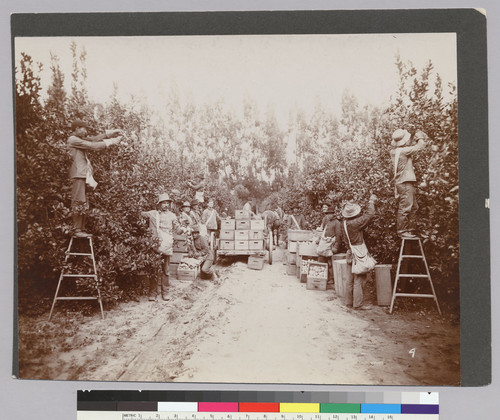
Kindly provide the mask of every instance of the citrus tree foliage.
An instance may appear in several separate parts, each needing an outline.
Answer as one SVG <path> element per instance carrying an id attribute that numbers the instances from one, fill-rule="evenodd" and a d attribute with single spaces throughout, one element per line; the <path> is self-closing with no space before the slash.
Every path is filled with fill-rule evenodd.
<path id="1" fill-rule="evenodd" d="M 229 107 L 221 98 L 200 105 L 172 87 L 165 100 L 160 118 L 134 97 L 125 103 L 119 100 L 118 85 L 105 103 L 96 103 L 87 93 L 86 52 L 73 43 L 69 49 L 73 59 L 72 74 L 62 74 L 57 57 L 52 56 L 51 65 L 52 82 L 45 95 L 41 98 L 40 67 L 25 54 L 16 68 L 16 121 L 18 268 L 20 309 L 26 299 L 46 298 L 45 311 L 54 292 L 71 229 L 70 202 L 69 157 L 66 146 L 73 118 L 83 118 L 91 124 L 91 134 L 118 127 L 126 132 L 123 144 L 99 152 L 88 152 L 99 186 L 89 196 L 91 211 L 88 226 L 94 235 L 96 256 L 105 299 L 109 302 L 134 297 L 143 293 L 140 275 L 158 275 L 159 259 L 141 211 L 155 209 L 158 193 L 179 190 L 178 200 L 192 200 L 195 193 L 194 185 L 202 185 L 206 198 L 214 198 L 217 210 L 231 213 L 248 201 L 260 211 L 280 207 L 288 214 L 298 207 L 313 229 L 321 223 L 320 205 L 326 202 L 336 207 L 338 217 L 344 201 L 353 200 L 365 205 L 370 193 L 378 195 L 377 218 L 366 231 L 367 244 L 380 263 L 396 263 L 400 244 L 396 236 L 396 204 L 389 151 L 391 134 L 396 128 L 405 127 L 411 131 L 422 130 L 429 135 L 428 147 L 414 159 L 419 185 L 419 230 L 425 235 L 427 255 L 439 294 L 455 296 L 458 289 L 458 162 L 457 104 L 455 87 L 451 86 L 445 91 L 431 63 L 419 71 L 398 57 L 396 63 L 401 83 L 387 109 L 359 105 L 355 96 L 346 91 L 342 98 L 342 112 L 338 119 L 318 103 L 309 117 L 299 106 L 291 111 L 286 126 L 280 126 L 271 106 L 262 115 L 252 98 L 244 98 L 240 110 Z M 69 94 L 64 87 L 65 79 L 71 80 Z"/>

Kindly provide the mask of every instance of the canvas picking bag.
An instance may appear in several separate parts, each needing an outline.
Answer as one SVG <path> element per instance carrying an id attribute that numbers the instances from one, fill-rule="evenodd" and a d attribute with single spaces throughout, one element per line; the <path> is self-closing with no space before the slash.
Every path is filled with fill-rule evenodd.
<path id="1" fill-rule="evenodd" d="M 377 262 L 370 254 L 368 250 L 364 241 L 359 245 L 352 245 L 349 236 L 347 229 L 346 221 L 344 219 L 344 227 L 349 243 L 350 248 L 352 253 L 352 274 L 364 274 L 374 269 Z"/>
<path id="2" fill-rule="evenodd" d="M 316 251 L 318 255 L 325 257 L 329 257 L 333 256 L 333 252 L 332 249 L 333 245 L 335 242 L 336 238 L 325 237 L 326 226 L 321 237 Z"/>

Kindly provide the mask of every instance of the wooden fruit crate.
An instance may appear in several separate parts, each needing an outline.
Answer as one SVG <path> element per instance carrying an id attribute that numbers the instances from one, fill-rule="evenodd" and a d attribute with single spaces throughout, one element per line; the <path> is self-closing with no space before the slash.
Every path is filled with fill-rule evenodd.
<path id="1" fill-rule="evenodd" d="M 247 220 L 236 220 L 236 230 L 250 230 L 250 221 L 249 219 Z"/>
<path id="2" fill-rule="evenodd" d="M 287 274 L 292 276 L 296 275 L 296 266 L 291 264 L 287 264 Z"/>
<path id="3" fill-rule="evenodd" d="M 177 269 L 177 279 L 181 281 L 194 281 L 198 277 L 200 270 L 198 266 L 197 268 L 193 269 Z"/>
<path id="4" fill-rule="evenodd" d="M 313 232 L 309 230 L 290 230 L 292 229 L 288 230 L 288 236 L 287 236 L 289 241 L 308 241 L 313 239 Z"/>
<path id="5" fill-rule="evenodd" d="M 234 240 L 237 241 L 248 241 L 249 239 L 249 230 L 235 230 L 234 233 Z"/>
<path id="6" fill-rule="evenodd" d="M 315 242 L 300 242 L 297 249 L 297 253 L 302 256 L 318 256 L 317 251 L 316 253 L 317 245 Z"/>
<path id="7" fill-rule="evenodd" d="M 252 240 L 248 241 L 248 249 L 253 250 L 261 250 L 264 248 L 264 244 L 263 240 Z"/>
<path id="8" fill-rule="evenodd" d="M 245 241 L 235 241 L 234 244 L 234 249 L 237 250 L 248 250 L 249 248 L 249 241 L 247 240 Z"/>
<path id="9" fill-rule="evenodd" d="M 262 270 L 264 265 L 265 258 L 264 256 L 254 255 L 250 255 L 248 259 L 248 267 L 251 269 L 258 270 Z"/>
<path id="10" fill-rule="evenodd" d="M 219 242 L 219 249 L 224 250 L 234 250 L 235 248 L 235 242 L 232 240 L 222 240 L 222 238 Z"/>
<path id="11" fill-rule="evenodd" d="M 250 225 L 251 230 L 258 230 L 262 231 L 265 229 L 265 225 L 264 220 L 251 220 Z"/>
<path id="12" fill-rule="evenodd" d="M 222 240 L 228 240 L 233 241 L 235 238 L 235 230 L 223 229 L 221 229 L 219 237 Z"/>
<path id="13" fill-rule="evenodd" d="M 221 230 L 234 230 L 236 225 L 236 223 L 235 219 L 222 219 L 221 222 Z"/>
<path id="14" fill-rule="evenodd" d="M 263 240 L 264 238 L 264 232 L 261 230 L 255 230 L 253 229 L 248 231 L 248 239 L 251 240 Z"/>
<path id="15" fill-rule="evenodd" d="M 187 242 L 186 240 L 174 239 L 173 246 L 173 252 L 188 252 L 188 247 Z"/>
<path id="16" fill-rule="evenodd" d="M 309 261 L 308 266 L 308 272 L 307 276 L 306 289 L 311 290 L 326 290 L 327 285 L 328 273 L 328 264 L 311 261 Z"/>
<path id="17" fill-rule="evenodd" d="M 297 251 L 297 242 L 295 241 L 289 241 L 288 244 L 288 251 L 292 253 L 296 253 Z"/>
<path id="18" fill-rule="evenodd" d="M 246 219 L 250 219 L 250 215 L 251 216 L 249 212 L 245 210 L 236 210 L 235 213 L 235 219 L 237 220 Z"/>

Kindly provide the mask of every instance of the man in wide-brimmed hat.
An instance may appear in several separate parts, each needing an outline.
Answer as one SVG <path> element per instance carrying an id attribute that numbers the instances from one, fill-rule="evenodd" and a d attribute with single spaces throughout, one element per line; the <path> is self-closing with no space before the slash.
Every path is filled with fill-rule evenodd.
<path id="1" fill-rule="evenodd" d="M 375 218 L 375 203 L 377 198 L 373 193 L 370 197 L 366 212 L 362 215 L 360 204 L 349 202 L 345 204 L 342 210 L 342 215 L 344 219 L 343 233 L 343 237 L 346 247 L 356 246 L 364 244 L 363 229 Z M 352 300 L 353 309 L 366 309 L 366 306 L 363 306 L 363 283 L 366 281 L 367 273 L 357 274 L 353 274 L 353 283 L 348 283 L 346 293 L 347 304 L 350 305 Z"/>
<path id="2" fill-rule="evenodd" d="M 72 180 L 71 195 L 71 203 L 73 224 L 76 237 L 87 237 L 91 235 L 85 232 L 85 224 L 89 206 L 86 192 L 87 185 L 94 189 L 98 183 L 94 180 L 92 166 L 87 155 L 87 151 L 100 151 L 118 143 L 122 140 L 122 136 L 111 138 L 110 137 L 120 134 L 122 130 L 106 130 L 106 132 L 97 136 L 89 137 L 88 132 L 89 125 L 84 120 L 76 119 L 71 124 L 72 133 L 67 141 L 67 146 L 72 157 L 72 164 L 69 171 L 69 175 Z"/>
<path id="3" fill-rule="evenodd" d="M 395 195 L 398 200 L 397 225 L 397 231 L 398 235 L 404 238 L 417 238 L 414 233 L 415 227 L 415 214 L 418 209 L 418 206 L 415 195 L 415 189 L 416 177 L 414 171 L 412 160 L 413 155 L 424 148 L 427 135 L 421 131 L 417 131 L 413 137 L 407 130 L 401 129 L 397 129 L 392 136 L 391 149 L 390 153 L 393 165 L 393 175 L 395 183 Z"/>
<path id="4" fill-rule="evenodd" d="M 159 242 L 159 246 L 157 250 L 162 256 L 161 296 L 163 300 L 168 300 L 167 295 L 167 291 L 169 283 L 169 277 L 170 257 L 173 253 L 173 234 L 181 232 L 176 215 L 170 211 L 172 200 L 167 192 L 159 195 L 157 202 L 158 210 L 153 210 L 142 212 L 141 215 L 148 218 L 150 223 L 150 227 L 153 237 L 157 238 Z M 156 277 L 151 275 L 149 286 L 149 300 L 155 301 L 157 295 L 158 283 Z"/>

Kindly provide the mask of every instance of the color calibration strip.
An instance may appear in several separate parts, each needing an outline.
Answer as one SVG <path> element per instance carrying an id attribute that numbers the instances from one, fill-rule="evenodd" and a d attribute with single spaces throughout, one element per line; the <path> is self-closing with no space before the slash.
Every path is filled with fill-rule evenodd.
<path id="1" fill-rule="evenodd" d="M 195 399 L 192 391 L 181 394 L 177 391 L 78 391 L 78 420 L 192 420 L 400 420 L 439 420 L 439 402 L 438 393 L 416 392 L 336 393 L 306 392 L 300 393 L 285 393 L 259 392 L 255 393 L 221 392 L 204 392 Z"/>

